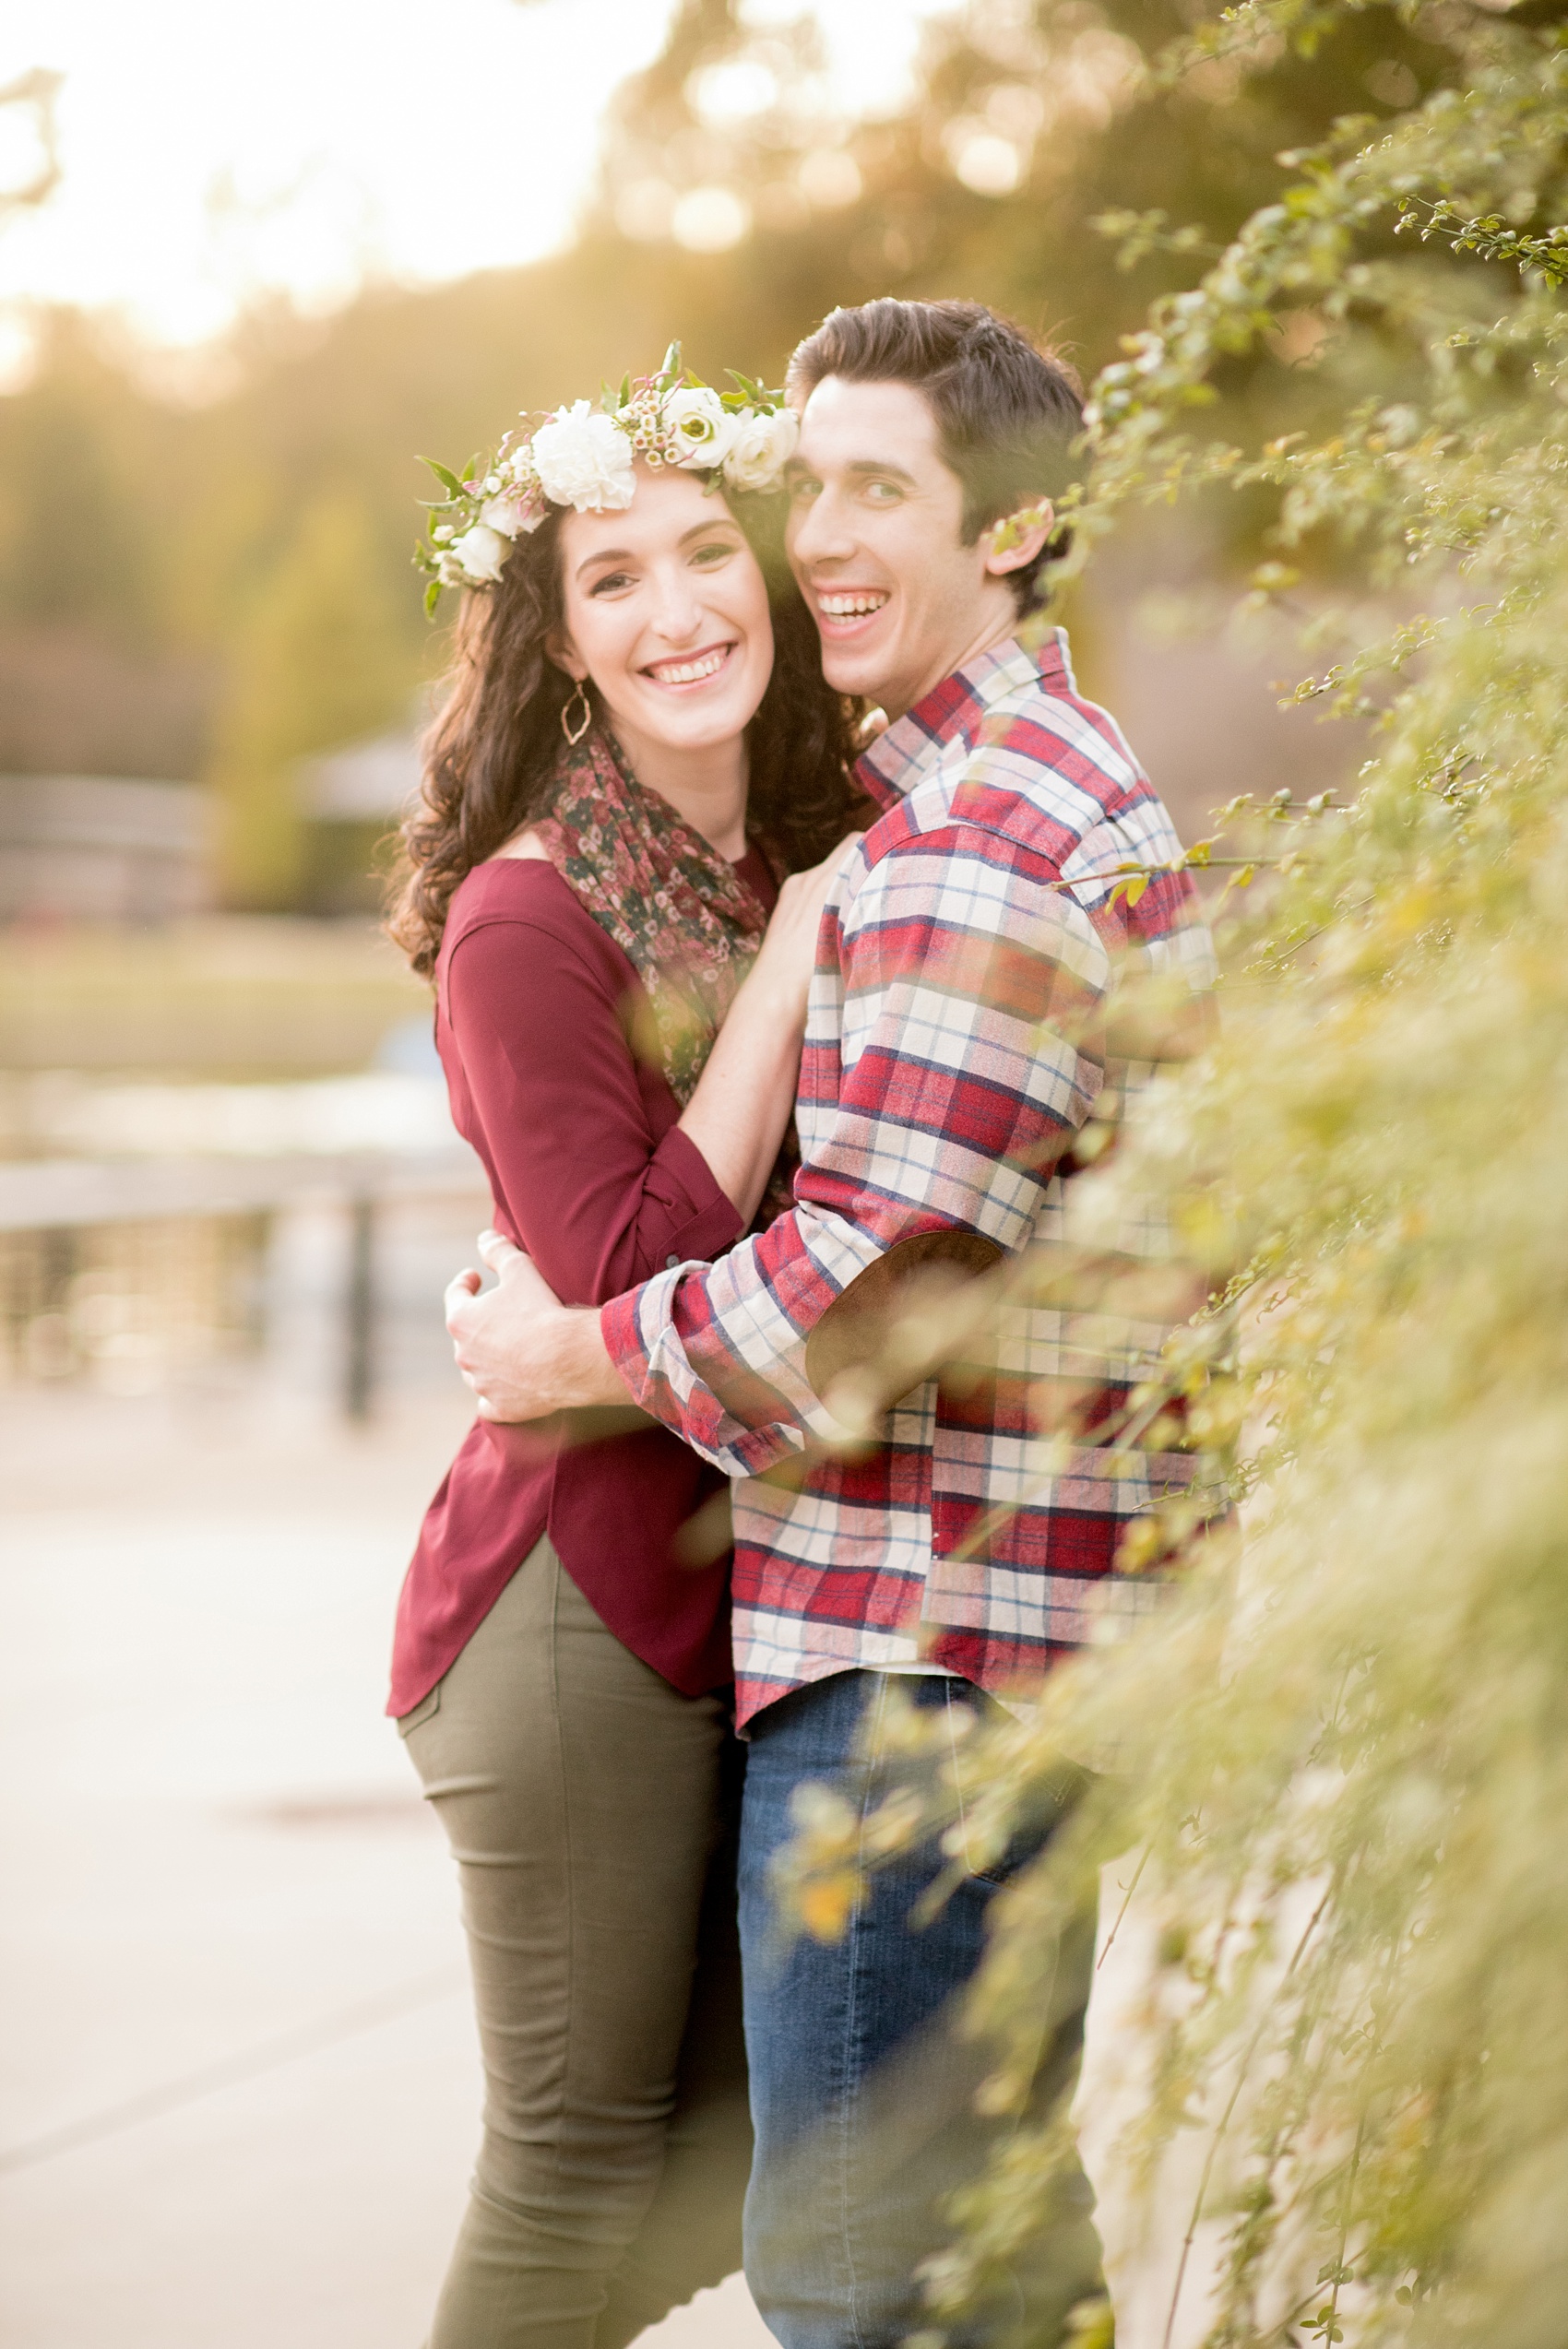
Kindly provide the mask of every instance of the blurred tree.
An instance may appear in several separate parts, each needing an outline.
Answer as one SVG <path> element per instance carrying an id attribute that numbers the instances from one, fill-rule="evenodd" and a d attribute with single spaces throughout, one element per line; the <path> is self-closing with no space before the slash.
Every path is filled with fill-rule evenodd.
<path id="1" fill-rule="evenodd" d="M 153 501 L 168 422 L 134 399 L 127 402 L 123 376 L 96 350 L 83 325 L 67 314 L 50 319 L 33 382 L 0 404 L 0 616 L 45 622 L 72 621 L 105 627 L 121 638 L 146 641 L 157 632 Z"/>
<path id="2" fill-rule="evenodd" d="M 972 0 L 930 23 L 912 98 L 900 114 L 884 121 L 846 120 L 831 107 L 812 18 L 757 25 L 741 0 L 683 0 L 662 56 L 615 101 L 605 141 L 605 218 L 636 241 L 734 249 L 751 231 L 747 271 L 793 286 L 805 267 L 822 289 L 821 306 L 876 291 L 961 291 L 1015 305 L 1034 324 L 1064 325 L 1097 364 L 1174 264 L 1151 245 L 1136 284 L 1117 287 L 1111 255 L 1088 226 L 1104 208 L 1156 204 L 1211 238 L 1228 236 L 1272 184 L 1277 149 L 1320 135 L 1348 102 L 1392 113 L 1451 71 L 1450 52 L 1416 25 L 1379 9 L 1324 21 L 1310 55 L 1273 39 L 1242 73 L 1232 60 L 1209 60 L 1170 82 L 1150 73 L 1148 59 L 1184 31 L 1189 17 L 1173 0 Z M 685 200 L 705 190 L 732 193 L 739 209 L 684 212 Z"/>
<path id="3" fill-rule="evenodd" d="M 493 440 L 517 413 L 656 362 L 673 331 L 706 374 L 735 363 L 776 380 L 792 345 L 832 304 L 885 291 L 977 293 L 1064 339 L 1087 368 L 1111 358 L 1154 293 L 1179 281 L 1183 261 L 1151 232 L 1130 269 L 1089 224 L 1106 211 L 1158 212 L 1218 243 L 1275 184 L 1277 151 L 1317 138 L 1348 101 L 1385 121 L 1454 71 L 1433 18 L 1372 7 L 1325 18 L 1310 55 L 1279 40 L 1242 73 L 1218 58 L 1167 84 L 1148 68 L 1159 43 L 1183 29 L 1185 0 L 986 0 L 932 21 L 912 98 L 894 119 L 858 122 L 834 104 L 813 13 L 768 23 L 741 0 L 681 0 L 661 57 L 615 101 L 605 134 L 602 184 L 571 250 L 538 264 L 417 292 L 376 288 L 328 320 L 303 320 L 278 304 L 245 320 L 224 357 L 222 393 L 177 405 L 128 352 L 111 362 L 95 329 L 64 317 L 46 331 L 30 386 L 0 401 L 0 674 L 48 678 L 17 739 L 32 764 L 75 763 L 84 753 L 71 710 L 94 706 L 99 764 L 187 775 L 197 770 L 226 660 L 275 581 L 302 513 L 335 488 L 351 492 L 374 551 L 356 577 L 368 637 L 395 623 L 410 676 L 435 658 L 406 564 L 424 482 L 414 452 L 460 456 Z M 1265 510 L 1231 498 L 1217 509 L 1236 552 L 1254 561 Z M 1265 362 L 1250 350 L 1218 367 L 1212 389 L 1239 413 Z M 1309 365 L 1292 371 L 1288 396 L 1310 425 L 1319 377 Z M 136 718 L 115 685 L 130 646 L 144 686 Z M 1316 327 L 1305 310 L 1282 328 L 1308 354 Z M 60 707 L 58 748 L 49 750 L 50 699 Z"/>
<path id="4" fill-rule="evenodd" d="M 227 680 L 215 717 L 210 777 L 220 796 L 220 876 L 227 903 L 244 908 L 279 908 L 297 903 L 307 872 L 306 812 L 299 802 L 295 763 L 307 753 L 334 747 L 390 723 L 406 710 L 416 679 L 396 592 L 362 502 L 350 491 L 327 489 L 304 508 L 295 531 L 266 574 L 234 639 Z"/>

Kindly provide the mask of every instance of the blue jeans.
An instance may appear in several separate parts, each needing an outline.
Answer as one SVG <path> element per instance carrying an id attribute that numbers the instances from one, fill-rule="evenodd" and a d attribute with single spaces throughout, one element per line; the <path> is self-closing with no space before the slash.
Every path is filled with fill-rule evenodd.
<path id="1" fill-rule="evenodd" d="M 829 1781 L 865 1814 L 889 1787 L 878 1734 L 891 1676 L 854 1670 L 800 1690 L 765 1710 L 752 1724 L 742 1813 L 740 1884 L 746 2033 L 756 2150 L 745 2214 L 746 2274 L 761 2314 L 784 2349 L 891 2349 L 926 2324 L 917 2268 L 956 2234 L 946 2200 L 979 2173 L 1007 2123 L 982 2118 L 974 2102 L 989 2055 L 955 2028 L 955 2009 L 982 1953 L 987 1911 L 1001 1880 L 1042 1843 L 1049 1821 L 992 1873 L 968 1876 L 926 1923 L 909 1914 L 947 1860 L 932 1848 L 877 1869 L 840 1939 L 827 1945 L 790 1932 L 780 1924 L 769 1880 L 770 1861 L 794 1833 L 790 1797 L 803 1781 Z M 948 2336 L 957 2349 L 997 2349 L 1015 2341 L 1040 2349 L 1061 2336 L 1065 2310 L 1098 2289 L 1098 2255 L 1085 2186 L 1070 2190 L 1064 2222 L 1041 2234 L 1039 2272 L 1003 2278 L 993 2302 Z M 1088 1972 L 1087 1949 L 1061 1953 L 1071 1982 L 1057 2007 L 1041 2076 L 1058 2090 L 1075 2067 Z M 934 1676 L 901 1679 L 898 1686 L 921 1706 L 985 1711 L 992 1702 L 964 1680 Z"/>

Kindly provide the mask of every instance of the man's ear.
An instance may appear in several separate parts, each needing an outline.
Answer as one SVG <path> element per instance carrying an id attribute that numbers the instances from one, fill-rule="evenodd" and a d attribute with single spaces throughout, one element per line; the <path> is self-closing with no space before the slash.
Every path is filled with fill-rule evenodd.
<path id="1" fill-rule="evenodd" d="M 988 574 L 998 576 L 1028 567 L 1041 553 L 1052 534 L 1055 519 L 1053 504 L 1049 498 L 1043 498 L 994 523 L 981 538 L 986 546 L 985 567 Z"/>

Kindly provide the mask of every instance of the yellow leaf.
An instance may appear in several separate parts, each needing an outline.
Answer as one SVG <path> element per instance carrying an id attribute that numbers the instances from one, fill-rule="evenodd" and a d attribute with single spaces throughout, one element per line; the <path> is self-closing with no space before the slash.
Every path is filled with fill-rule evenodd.
<path id="1" fill-rule="evenodd" d="M 854 1873 L 846 1870 L 814 1880 L 802 1886 L 798 1896 L 799 1916 L 806 1930 L 820 1942 L 830 1942 L 839 1939 L 855 1904 L 859 1882 Z"/>
<path id="2" fill-rule="evenodd" d="M 1128 1575 L 1135 1575 L 1146 1570 L 1161 1554 L 1166 1545 L 1162 1530 L 1157 1519 L 1146 1516 L 1132 1519 L 1123 1532 L 1115 1559 L 1116 1572 Z"/>

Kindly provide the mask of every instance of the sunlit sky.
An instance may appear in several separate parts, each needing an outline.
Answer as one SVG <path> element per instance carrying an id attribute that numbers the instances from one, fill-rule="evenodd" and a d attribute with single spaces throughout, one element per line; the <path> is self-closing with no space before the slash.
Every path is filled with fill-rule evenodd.
<path id="1" fill-rule="evenodd" d="M 0 373 L 24 342 L 27 304 L 46 300 L 113 309 L 137 336 L 156 345 L 191 345 L 219 335 L 261 290 L 283 288 L 307 307 L 332 307 L 370 273 L 417 283 L 534 258 L 564 242 L 595 169 L 600 116 L 616 84 L 657 55 L 672 9 L 664 0 L 268 0 L 262 9 L 197 0 L 47 0 L 41 8 L 0 10 L 0 86 L 34 65 L 61 71 L 62 184 L 38 212 L 12 216 L 0 235 Z M 848 111 L 872 113 L 895 104 L 907 83 L 921 21 L 942 0 L 823 0 L 818 9 L 836 90 Z M 0 185 L 20 184 L 28 164 L 15 108 L 0 118 Z M 799 15 L 802 0 L 750 0 L 743 12 L 760 24 Z"/>

